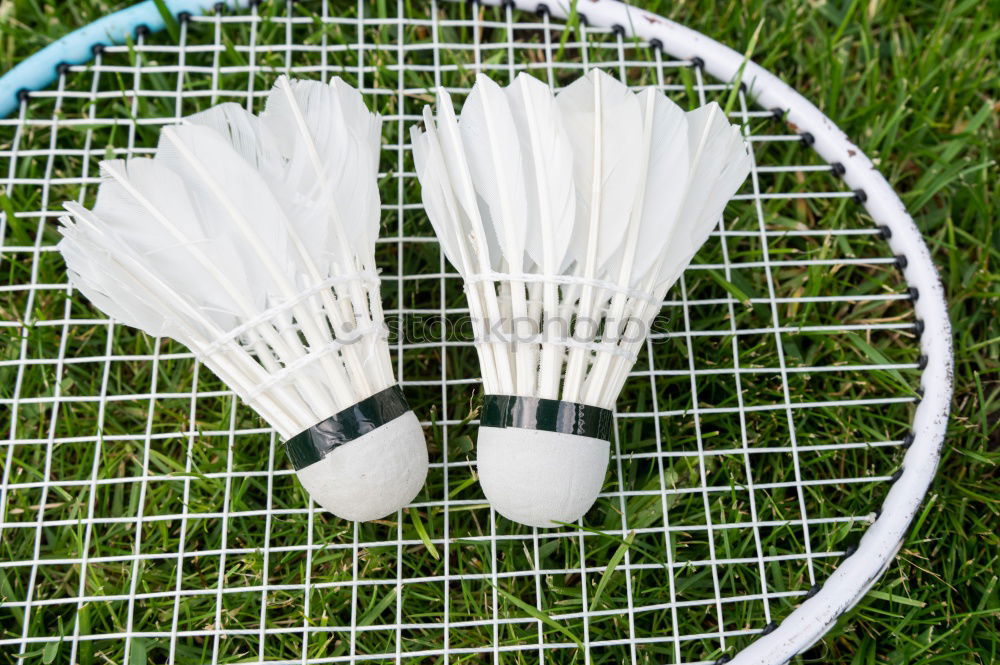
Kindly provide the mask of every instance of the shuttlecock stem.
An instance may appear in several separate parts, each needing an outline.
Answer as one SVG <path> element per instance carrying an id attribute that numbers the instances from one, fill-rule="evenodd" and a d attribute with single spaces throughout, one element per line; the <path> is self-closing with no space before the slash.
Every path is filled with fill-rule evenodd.
<path id="1" fill-rule="evenodd" d="M 575 339 L 591 339 L 596 331 L 593 314 L 594 298 L 593 287 L 588 280 L 594 280 L 598 268 L 597 263 L 598 248 L 602 216 L 603 190 L 603 164 L 604 120 L 601 102 L 602 92 L 602 78 L 598 75 L 593 78 L 594 123 L 592 176 L 590 206 L 590 216 L 582 274 L 588 281 L 583 285 L 574 333 Z M 590 353 L 587 349 L 572 347 L 569 352 L 564 387 L 564 399 L 570 402 L 579 402 Z"/>
<path id="2" fill-rule="evenodd" d="M 538 204 L 539 217 L 538 221 L 542 248 L 542 273 L 548 276 L 556 275 L 561 258 L 555 255 L 556 240 L 554 236 L 555 223 L 549 186 L 551 176 L 549 163 L 544 153 L 542 131 L 537 121 L 538 113 L 530 88 L 532 79 L 526 76 L 519 76 L 514 85 L 519 87 L 519 98 L 524 107 L 524 115 L 534 172 Z M 536 392 L 543 398 L 556 399 L 558 391 L 558 372 L 559 346 L 543 341 L 549 337 L 548 322 L 555 324 L 558 313 L 558 285 L 548 279 L 540 283 L 536 282 L 531 285 L 531 302 L 536 303 L 542 290 L 542 302 L 532 306 L 530 321 L 543 321 L 534 332 L 543 334 L 541 345 L 533 345 L 525 362 L 533 377 L 537 376 Z M 541 350 L 541 362 L 539 367 L 538 360 L 539 346 Z"/>
<path id="3" fill-rule="evenodd" d="M 657 92 L 649 88 L 644 94 L 645 111 L 643 115 L 643 139 L 639 161 L 641 169 L 634 203 L 630 215 L 617 282 L 622 287 L 628 287 L 634 264 L 644 209 L 648 168 L 653 129 L 654 111 Z M 598 354 L 590 371 L 585 386 L 583 403 L 612 407 L 618 391 L 608 399 L 609 386 L 608 377 L 610 368 L 621 356 L 604 353 Z M 628 322 L 623 320 L 629 298 L 625 291 L 617 290 L 612 297 L 603 336 L 604 341 L 617 346 Z"/>
<path id="4" fill-rule="evenodd" d="M 277 84 L 288 101 L 289 108 L 316 175 L 316 179 L 322 188 L 323 199 L 328 207 L 330 222 L 328 228 L 334 232 L 341 270 L 346 274 L 351 274 L 357 268 L 349 251 L 350 245 L 344 236 L 343 227 L 344 222 L 331 188 L 329 178 L 288 78 L 283 76 L 278 79 Z M 347 280 L 346 287 L 350 297 L 334 299 L 328 290 L 322 294 L 325 312 L 330 321 L 342 331 L 346 330 L 346 325 L 363 326 L 357 322 L 368 315 L 360 305 L 366 301 L 355 280 Z M 352 344 L 342 351 L 353 360 L 345 363 L 356 389 L 363 394 L 369 394 L 373 392 L 357 349 Z M 317 280 L 321 278 L 311 254 L 296 233 L 292 233 L 292 239 L 310 275 Z M 324 366 L 336 376 L 339 369 L 331 367 L 330 358 L 325 358 Z M 344 287 L 338 286 L 333 287 L 338 291 Z M 352 298 L 355 305 L 351 307 Z M 371 324 L 370 318 L 366 323 Z"/>
<path id="5" fill-rule="evenodd" d="M 444 161 L 451 180 L 454 184 L 456 199 L 472 226 L 473 251 L 477 265 L 471 262 L 464 265 L 473 268 L 471 272 L 486 275 L 491 273 L 490 253 L 486 238 L 486 232 L 477 200 L 456 119 L 450 98 L 445 92 L 439 90 L 437 106 L 438 110 L 437 125 L 442 147 L 445 157 Z M 488 379 L 497 386 L 497 391 L 507 394 L 514 392 L 513 372 L 504 343 L 500 340 L 491 339 L 496 377 L 486 377 L 484 369 L 484 382 Z M 495 281 L 488 279 L 481 284 L 485 317 L 482 325 L 487 334 L 503 321 Z"/>
<path id="6" fill-rule="evenodd" d="M 515 360 L 515 372 L 514 379 L 516 395 L 532 395 L 536 373 L 532 363 L 529 345 L 524 342 L 531 334 L 526 293 L 526 285 L 522 282 L 507 282 L 503 285 L 509 289 L 511 316 L 507 320 L 514 322 L 506 333 L 513 336 L 510 343 L 514 350 Z M 506 138 L 498 135 L 497 128 L 491 121 L 484 124 L 486 136 L 491 148 L 489 154 L 497 160 L 494 164 L 494 174 L 499 192 L 505 192 L 511 190 L 508 181 L 511 177 L 497 157 L 503 152 L 504 146 L 500 143 Z M 510 272 L 520 274 L 523 270 L 523 241 L 520 254 L 508 257 L 508 268 Z M 510 199 L 501 195 L 499 202 L 501 208 L 499 217 L 508 221 L 514 215 Z M 488 117 L 498 111 L 492 107 L 491 94 L 481 94 L 480 99 L 484 109 L 484 115 Z M 510 234 L 515 232 L 514 224 L 503 224 L 503 232 Z M 510 237 L 505 240 L 511 246 L 519 246 L 516 239 Z"/>

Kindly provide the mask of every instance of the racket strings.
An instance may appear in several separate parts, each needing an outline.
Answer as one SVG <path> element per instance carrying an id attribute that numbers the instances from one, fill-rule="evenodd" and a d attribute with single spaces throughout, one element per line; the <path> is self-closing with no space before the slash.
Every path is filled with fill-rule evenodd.
<path id="1" fill-rule="evenodd" d="M 568 659 L 577 644 L 538 615 L 568 630 L 595 657 L 636 663 L 650 650 L 670 662 L 702 662 L 746 644 L 824 581 L 879 504 L 903 439 L 867 413 L 879 409 L 906 423 L 915 398 L 904 386 L 917 369 L 913 314 L 877 230 L 851 207 L 854 194 L 800 144 L 801 138 L 726 84 L 705 80 L 700 70 L 607 30 L 578 25 L 563 43 L 563 22 L 504 9 L 441 5 L 409 22 L 400 3 L 379 17 L 360 1 L 354 15 L 335 15 L 342 6 L 261 5 L 240 13 L 216 13 L 179 23 L 177 36 L 138 36 L 132 46 L 109 46 L 88 65 L 71 67 L 50 90 L 33 93 L 14 116 L 0 121 L 0 184 L 19 212 L 4 219 L 2 267 L 11 270 L 3 326 L 15 343 L 0 365 L 13 376 L 11 392 L 0 399 L 11 413 L 0 485 L 0 536 L 15 543 L 14 555 L 0 564 L 15 593 L 4 603 L 25 617 L 0 643 L 25 653 L 53 641 L 55 615 L 73 611 L 63 631 L 74 659 L 121 642 L 124 655 L 156 645 L 174 663 L 196 644 L 216 663 L 240 652 L 278 662 L 318 657 L 329 662 L 531 652 L 550 660 Z M 411 511 L 388 524 L 347 526 L 329 521 L 300 499 L 274 437 L 186 352 L 168 341 L 147 340 L 99 316 L 67 288 L 54 248 L 53 223 L 63 198 L 88 202 L 96 192 L 98 159 L 148 154 L 158 128 L 215 102 L 236 100 L 256 111 L 277 72 L 323 79 L 337 73 L 359 86 L 385 117 L 382 238 L 378 248 L 387 318 L 399 325 L 394 341 L 397 376 L 421 414 L 434 414 L 436 458 L 428 488 Z M 559 87 L 594 65 L 636 85 L 657 85 L 680 103 L 729 102 L 730 117 L 744 124 L 756 159 L 752 178 L 729 208 L 699 259 L 669 294 L 620 399 L 610 478 L 587 528 L 528 531 L 497 518 L 483 504 L 470 468 L 470 392 L 475 389 L 473 340 L 446 325 L 417 341 L 406 337 L 407 320 L 453 321 L 464 316 L 460 280 L 436 249 L 423 214 L 405 136 L 437 84 L 462 97 L 479 69 L 502 81 L 525 69 Z M 52 550 L 45 532 L 77 533 L 79 544 Z M 851 459 L 863 459 L 868 475 L 837 473 Z M 67 586 L 53 580 L 67 568 L 79 571 Z M 840 345 L 856 350 L 847 363 L 833 351 Z M 812 288 L 823 277 L 834 293 Z"/>

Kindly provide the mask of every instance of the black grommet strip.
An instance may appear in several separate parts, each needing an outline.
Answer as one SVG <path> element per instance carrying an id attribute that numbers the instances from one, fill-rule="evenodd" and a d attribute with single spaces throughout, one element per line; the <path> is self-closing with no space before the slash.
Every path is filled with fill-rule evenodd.
<path id="1" fill-rule="evenodd" d="M 867 201 L 867 194 L 861 189 L 853 190 L 853 200 L 857 203 L 861 204 Z"/>
<path id="2" fill-rule="evenodd" d="M 213 11 L 217 14 L 221 14 L 225 12 L 228 6 L 225 2 L 216 2 L 213 6 Z"/>
<path id="3" fill-rule="evenodd" d="M 664 50 L 664 46 L 661 40 L 655 38 L 649 41 L 650 47 L 655 50 L 661 52 Z"/>
<path id="4" fill-rule="evenodd" d="M 624 37 L 626 33 L 624 26 L 615 23 L 612 27 L 612 32 L 617 35 Z"/>
<path id="5" fill-rule="evenodd" d="M 857 545 L 851 544 L 846 548 L 844 553 L 843 558 L 846 559 L 852 556 L 857 550 Z"/>
<path id="6" fill-rule="evenodd" d="M 917 301 L 919 298 L 919 288 L 911 286 L 907 290 L 909 296 L 912 301 Z"/>
<path id="7" fill-rule="evenodd" d="M 836 176 L 841 177 L 846 173 L 846 169 L 842 163 L 838 162 L 833 162 L 831 166 L 832 171 Z"/>
<path id="8" fill-rule="evenodd" d="M 718 659 L 714 662 L 714 665 L 725 665 L 725 664 L 730 662 L 731 660 L 730 656 L 726 655 L 724 655 Z"/>
<path id="9" fill-rule="evenodd" d="M 696 56 L 691 59 L 691 66 L 698 69 L 703 69 L 705 64 L 703 58 Z"/>
<path id="10" fill-rule="evenodd" d="M 879 227 L 880 234 L 882 238 L 887 240 L 892 238 L 892 230 L 887 226 L 883 225 Z"/>
<path id="11" fill-rule="evenodd" d="M 895 262 L 897 266 L 900 270 L 904 270 L 908 265 L 908 258 L 904 255 L 895 255 Z"/>
<path id="12" fill-rule="evenodd" d="M 779 107 L 775 107 L 770 110 L 775 120 L 780 121 L 784 119 L 785 111 Z"/>
<path id="13" fill-rule="evenodd" d="M 97 43 L 92 45 L 91 49 L 92 55 L 96 56 L 104 52 L 106 48 L 106 45 L 102 43 Z"/>
<path id="14" fill-rule="evenodd" d="M 614 414 L 609 410 L 594 406 L 541 398 L 489 394 L 484 396 L 483 410 L 480 419 L 480 425 L 488 427 L 530 429 L 570 434 L 609 441 Z"/>
<path id="15" fill-rule="evenodd" d="M 145 24 L 139 24 L 135 29 L 135 33 L 136 37 L 143 37 L 148 36 L 151 32 L 150 28 Z"/>
<path id="16" fill-rule="evenodd" d="M 890 477 L 890 485 L 893 484 L 899 480 L 903 473 L 903 467 L 898 468 Z"/>
<path id="17" fill-rule="evenodd" d="M 546 4 L 542 3 L 537 5 L 535 11 L 536 15 L 544 17 L 545 16 L 550 16 L 551 14 L 550 7 Z"/>
<path id="18" fill-rule="evenodd" d="M 589 26 L 590 25 L 586 15 L 582 13 L 578 12 L 578 17 L 581 24 L 585 26 Z"/>
<path id="19" fill-rule="evenodd" d="M 918 357 L 918 370 L 922 370 L 926 369 L 928 362 L 928 357 L 923 354 Z"/>
<path id="20" fill-rule="evenodd" d="M 410 410 L 401 389 L 398 385 L 394 385 L 314 425 L 287 440 L 284 445 L 287 453 L 295 469 L 299 470 L 319 461 L 336 448 L 360 437 L 403 415 Z"/>
<path id="21" fill-rule="evenodd" d="M 509 9 L 513 10 L 517 8 L 514 0 L 505 0 L 501 3 L 501 7 L 505 9 Z"/>
<path id="22" fill-rule="evenodd" d="M 777 629 L 779 624 L 775 620 L 766 625 L 760 634 L 763 635 L 767 635 L 773 632 Z"/>
<path id="23" fill-rule="evenodd" d="M 30 96 L 30 91 L 26 88 L 22 88 L 17 91 L 16 96 L 19 102 L 23 102 L 27 101 Z"/>
<path id="24" fill-rule="evenodd" d="M 925 329 L 925 325 L 923 319 L 917 319 L 914 323 L 914 327 L 918 335 L 918 336 L 922 336 Z"/>
<path id="25" fill-rule="evenodd" d="M 746 94 L 748 93 L 749 89 L 745 82 L 741 81 L 739 85 L 739 89 L 742 93 Z"/>
<path id="26" fill-rule="evenodd" d="M 56 65 L 55 70 L 58 75 L 63 75 L 69 72 L 71 65 L 66 62 L 61 62 Z"/>
<path id="27" fill-rule="evenodd" d="M 193 17 L 190 12 L 183 11 L 177 14 L 177 18 L 179 22 L 186 23 Z"/>
<path id="28" fill-rule="evenodd" d="M 882 513 L 883 512 L 881 507 L 880 507 L 875 510 L 875 516 L 874 520 L 876 521 L 881 517 Z"/>
<path id="29" fill-rule="evenodd" d="M 805 601 L 815 596 L 821 589 L 821 585 L 815 584 L 810 588 L 804 598 Z"/>
<path id="30" fill-rule="evenodd" d="M 800 139 L 801 143 L 805 146 L 811 146 L 815 143 L 815 139 L 814 135 L 809 132 L 802 132 L 800 135 Z"/>
<path id="31" fill-rule="evenodd" d="M 923 387 L 921 386 L 916 389 L 915 391 L 916 395 L 917 393 L 918 401 L 922 400 L 925 395 L 925 391 Z"/>
<path id="32" fill-rule="evenodd" d="M 909 448 L 913 443 L 915 439 L 915 435 L 912 432 L 908 432 L 902 440 L 902 444 L 903 448 Z"/>

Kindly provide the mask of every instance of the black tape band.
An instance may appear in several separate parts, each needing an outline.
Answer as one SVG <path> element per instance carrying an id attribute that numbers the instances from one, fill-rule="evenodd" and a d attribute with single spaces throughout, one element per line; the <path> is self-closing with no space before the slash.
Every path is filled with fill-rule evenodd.
<path id="1" fill-rule="evenodd" d="M 557 400 L 519 396 L 491 395 L 484 395 L 484 404 L 480 419 L 481 426 L 504 428 L 514 428 L 531 429 L 571 434 L 609 441 L 613 422 L 613 413 L 609 409 Z"/>
<path id="2" fill-rule="evenodd" d="M 410 410 L 399 385 L 394 385 L 316 424 L 285 441 L 286 452 L 296 470 L 302 469 L 320 460 L 337 447 L 354 440 L 401 416 Z"/>

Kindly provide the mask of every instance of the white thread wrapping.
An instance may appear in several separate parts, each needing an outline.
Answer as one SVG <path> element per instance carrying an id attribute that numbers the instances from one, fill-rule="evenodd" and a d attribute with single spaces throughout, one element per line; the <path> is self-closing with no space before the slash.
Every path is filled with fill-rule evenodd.
<path id="1" fill-rule="evenodd" d="M 474 343 L 480 347 L 499 343 L 513 346 L 524 345 L 546 344 L 568 348 L 577 348 L 597 353 L 601 353 L 621 357 L 633 362 L 637 359 L 637 355 L 623 350 L 617 343 L 609 342 L 584 342 L 563 336 L 554 338 L 547 337 L 544 333 L 523 337 L 508 336 L 502 332 L 495 335 L 485 335 L 477 338 Z"/>
<path id="2" fill-rule="evenodd" d="M 544 283 L 550 283 L 560 285 L 574 285 L 589 286 L 615 293 L 622 294 L 630 298 L 654 304 L 661 303 L 649 293 L 645 291 L 620 285 L 613 282 L 570 275 L 547 275 L 524 273 L 508 273 L 490 272 L 470 274 L 463 277 L 466 287 L 483 282 L 493 282 Z"/>
<path id="3" fill-rule="evenodd" d="M 377 289 L 380 285 L 378 275 L 370 271 L 360 271 L 354 274 L 342 275 L 334 275 L 301 292 L 294 297 L 265 310 L 255 317 L 234 328 L 215 340 L 196 356 L 201 360 L 210 358 L 224 348 L 231 342 L 239 339 L 262 324 L 268 324 L 281 315 L 293 309 L 305 301 L 331 288 L 337 284 L 344 283 L 358 282 Z M 358 326 L 354 332 L 363 328 Z"/>

